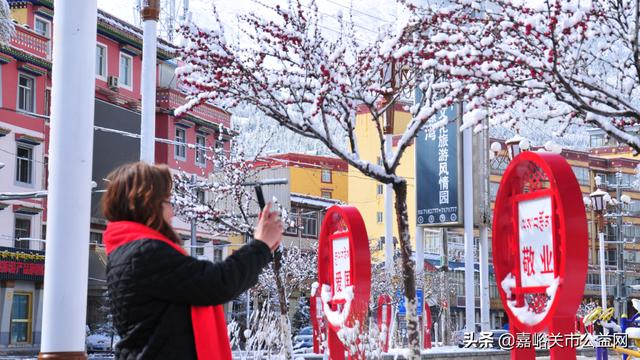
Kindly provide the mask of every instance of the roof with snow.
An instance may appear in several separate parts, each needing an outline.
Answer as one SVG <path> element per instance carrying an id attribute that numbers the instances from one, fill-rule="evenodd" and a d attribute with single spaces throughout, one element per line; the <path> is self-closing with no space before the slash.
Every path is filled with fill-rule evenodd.
<path id="1" fill-rule="evenodd" d="M 340 203 L 339 200 L 325 198 L 303 194 L 296 193 L 292 193 L 290 197 L 291 203 L 300 204 L 313 207 L 321 208 L 323 209 Z"/>
<path id="2" fill-rule="evenodd" d="M 263 165 L 275 165 L 290 166 L 308 168 L 320 168 L 329 169 L 337 171 L 348 171 L 348 165 L 345 160 L 335 157 L 296 153 L 285 153 L 283 154 L 277 154 L 268 156 L 261 159 L 266 163 Z"/>

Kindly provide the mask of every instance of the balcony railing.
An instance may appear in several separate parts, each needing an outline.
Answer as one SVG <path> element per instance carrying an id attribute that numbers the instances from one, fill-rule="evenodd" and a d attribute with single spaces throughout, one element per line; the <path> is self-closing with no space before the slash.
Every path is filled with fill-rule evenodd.
<path id="1" fill-rule="evenodd" d="M 219 124 L 226 128 L 230 128 L 230 117 L 210 104 L 204 104 L 196 107 L 188 112 L 191 115 L 204 120 L 215 124 Z M 187 102 L 186 97 L 176 89 L 163 88 L 157 90 L 156 102 L 158 107 L 170 109 L 175 109 Z"/>
<path id="2" fill-rule="evenodd" d="M 585 291 L 595 292 L 599 293 L 601 290 L 600 284 L 591 284 L 587 283 L 586 285 L 585 283 Z M 606 291 L 608 295 L 612 295 L 615 289 L 615 285 L 606 285 Z"/>
<path id="3" fill-rule="evenodd" d="M 21 26 L 16 26 L 16 33 L 10 43 L 17 48 L 23 50 L 32 55 L 45 59 L 50 59 L 50 40 L 28 29 Z"/>

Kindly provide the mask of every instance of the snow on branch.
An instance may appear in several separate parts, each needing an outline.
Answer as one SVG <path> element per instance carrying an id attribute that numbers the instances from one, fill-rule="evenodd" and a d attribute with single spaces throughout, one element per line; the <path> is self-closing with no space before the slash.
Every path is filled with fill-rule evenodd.
<path id="1" fill-rule="evenodd" d="M 0 44 L 7 45 L 15 34 L 16 30 L 12 18 L 11 10 L 7 1 L 8 0 L 0 0 Z"/>
<path id="2" fill-rule="evenodd" d="M 536 117 L 545 120 L 558 120 L 564 123 L 586 124 L 598 126 L 614 137 L 633 147 L 636 151 L 640 150 L 640 140 L 637 135 L 628 132 L 627 127 L 640 123 L 640 52 L 638 44 L 640 11 L 637 1 L 625 0 L 583 1 L 549 0 L 537 2 L 515 2 L 507 0 L 477 1 L 454 0 L 446 7 L 414 8 L 423 22 L 416 28 L 420 41 L 433 43 L 424 58 L 449 78 L 459 78 L 464 84 L 465 126 L 473 126 L 485 118 L 512 124 L 522 120 L 523 112 L 511 110 L 517 108 L 537 112 Z M 430 35 L 437 29 L 437 35 Z"/>
<path id="3" fill-rule="evenodd" d="M 328 149 L 365 174 L 385 183 L 401 182 L 395 171 L 404 152 L 418 132 L 431 117 L 462 98 L 463 88 L 459 80 L 443 77 L 435 66 L 423 66 L 425 45 L 413 35 L 420 21 L 418 16 L 407 16 L 398 24 L 397 29 L 383 29 L 378 39 L 363 45 L 355 41 L 354 27 L 348 23 L 350 17 L 339 17 L 341 33 L 336 37 L 325 37 L 321 30 L 320 15 L 314 2 L 307 6 L 297 1 L 289 1 L 286 6 L 265 6 L 273 16 L 251 13 L 240 15 L 241 28 L 245 29 L 246 41 L 236 44 L 227 41 L 219 17 L 212 31 L 189 25 L 182 26 L 182 33 L 187 42 L 182 51 L 184 65 L 177 69 L 178 76 L 188 93 L 189 102 L 175 112 L 179 114 L 206 101 L 212 101 L 224 107 L 251 106 L 295 133 L 320 140 Z M 379 130 L 380 144 L 384 144 L 384 112 L 398 102 L 407 102 L 406 94 L 413 94 L 413 88 L 418 85 L 428 90 L 419 105 L 412 108 L 414 119 L 407 124 L 394 153 L 389 156 L 381 149 L 382 166 L 362 159 L 358 150 L 357 125 L 356 115 L 364 111 L 371 115 L 371 120 Z"/>

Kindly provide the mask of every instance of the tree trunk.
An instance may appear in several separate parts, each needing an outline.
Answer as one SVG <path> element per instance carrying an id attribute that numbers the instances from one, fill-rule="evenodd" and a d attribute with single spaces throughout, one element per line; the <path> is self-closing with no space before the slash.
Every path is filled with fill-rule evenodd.
<path id="1" fill-rule="evenodd" d="M 280 313 L 280 322 L 282 341 L 285 358 L 289 359 L 292 358 L 293 350 L 291 328 L 288 313 L 288 303 L 281 273 L 282 267 L 282 252 L 277 250 L 274 254 L 273 270 L 276 282 L 276 286 L 278 294 Z"/>
<path id="2" fill-rule="evenodd" d="M 411 248 L 407 207 L 406 201 L 407 195 L 407 185 L 405 180 L 393 184 L 395 196 L 395 203 L 396 215 L 399 237 L 399 241 L 403 282 L 406 300 L 406 312 L 407 330 L 409 349 L 409 359 L 420 359 L 419 331 L 417 316 L 417 309 L 416 288 L 414 263 L 411 258 L 412 252 Z"/>

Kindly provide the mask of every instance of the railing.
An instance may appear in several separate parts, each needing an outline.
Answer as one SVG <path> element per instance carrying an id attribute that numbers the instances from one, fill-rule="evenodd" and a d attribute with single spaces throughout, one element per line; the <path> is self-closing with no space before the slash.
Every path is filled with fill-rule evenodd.
<path id="1" fill-rule="evenodd" d="M 221 125 L 228 128 L 230 127 L 230 117 L 226 114 L 218 110 L 212 105 L 205 104 L 196 107 L 188 112 L 191 115 L 210 122 Z M 172 89 L 158 89 L 156 98 L 157 106 L 170 109 L 174 109 L 186 103 L 187 102 L 186 97 L 176 90 Z"/>
<path id="2" fill-rule="evenodd" d="M 586 285 L 585 283 L 585 291 L 600 292 L 601 288 L 600 284 L 591 284 L 587 283 Z M 615 290 L 615 285 L 606 285 L 606 291 L 608 295 L 612 295 L 614 290 Z"/>
<path id="3" fill-rule="evenodd" d="M 50 40 L 30 30 L 20 26 L 16 26 L 16 33 L 10 43 L 17 48 L 25 51 L 37 57 L 45 59 L 50 59 Z"/>

